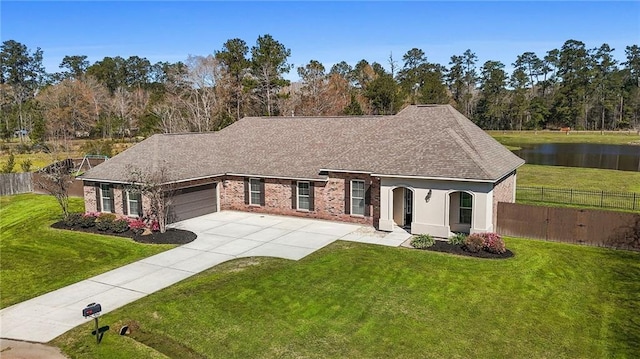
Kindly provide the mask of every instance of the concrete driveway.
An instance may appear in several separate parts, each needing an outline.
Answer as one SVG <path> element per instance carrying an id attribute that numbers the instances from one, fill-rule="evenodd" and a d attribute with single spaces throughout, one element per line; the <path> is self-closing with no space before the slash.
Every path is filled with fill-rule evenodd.
<path id="1" fill-rule="evenodd" d="M 103 313 L 107 313 L 221 263 L 232 259 L 256 256 L 267 256 L 298 260 L 338 239 L 392 246 L 398 246 L 411 236 L 402 230 L 389 233 L 376 232 L 372 227 L 335 222 L 229 211 L 224 211 L 175 223 L 173 227 L 193 231 L 199 236 L 192 242 L 26 301 L 0 310 L 0 338 L 12 339 L 45 343 L 73 328 L 90 320 L 82 317 L 82 309 L 89 303 L 96 302 L 102 305 Z"/>

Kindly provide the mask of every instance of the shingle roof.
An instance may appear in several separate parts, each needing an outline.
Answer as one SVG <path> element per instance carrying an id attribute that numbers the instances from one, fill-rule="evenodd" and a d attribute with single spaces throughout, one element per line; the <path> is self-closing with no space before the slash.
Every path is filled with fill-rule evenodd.
<path id="1" fill-rule="evenodd" d="M 325 179 L 319 173 L 321 169 L 369 172 L 384 175 L 454 178 L 493 181 L 521 166 L 524 162 L 449 105 L 413 105 L 392 116 L 324 117 L 246 117 L 218 132 L 154 135 L 85 173 L 84 179 L 127 182 L 130 178 L 131 168 L 150 169 L 166 166 L 171 182 L 225 174 L 237 174 L 286 178 Z"/>

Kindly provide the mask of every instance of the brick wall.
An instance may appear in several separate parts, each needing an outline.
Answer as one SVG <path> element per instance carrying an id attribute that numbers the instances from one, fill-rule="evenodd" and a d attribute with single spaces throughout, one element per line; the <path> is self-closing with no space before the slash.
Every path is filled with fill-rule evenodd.
<path id="1" fill-rule="evenodd" d="M 86 185 L 83 187 L 84 193 L 85 212 L 96 212 L 97 210 L 96 199 L 96 192 L 97 188 L 93 185 L 89 186 Z"/>
<path id="2" fill-rule="evenodd" d="M 221 210 L 233 210 L 323 219 L 374 225 L 373 217 L 353 216 L 345 213 L 345 182 L 354 179 L 371 180 L 371 176 L 359 174 L 353 174 L 331 173 L 328 182 L 320 181 L 313 183 L 314 195 L 314 209 L 310 211 L 297 210 L 292 208 L 292 197 L 294 193 L 292 189 L 292 183 L 296 183 L 296 180 L 280 179 L 264 179 L 265 185 L 265 206 L 258 206 L 245 204 L 244 177 L 228 176 L 224 177 L 220 186 L 220 204 Z M 369 211 L 375 216 L 379 217 L 379 180 L 375 180 L 371 188 L 371 200 L 373 209 Z"/>
<path id="3" fill-rule="evenodd" d="M 265 193 L 265 206 L 258 206 L 245 204 L 244 177 L 232 176 L 226 176 L 217 179 L 220 196 L 220 210 L 232 210 L 274 214 L 366 224 L 377 226 L 380 215 L 380 179 L 364 174 L 336 173 L 331 172 L 328 181 L 321 181 L 313 182 L 314 198 L 314 207 L 312 211 L 295 210 L 292 206 L 292 198 L 295 194 L 292 189 L 292 184 L 298 181 L 286 179 L 264 179 Z M 369 216 L 365 217 L 345 214 L 345 183 L 355 179 L 364 180 L 370 187 L 370 197 Z M 92 185 L 84 186 L 85 206 L 85 211 L 96 211 L 96 188 Z M 122 214 L 123 189 L 116 186 L 113 190 L 114 198 L 115 213 Z M 212 178 L 181 183 L 179 187 L 189 187 L 213 182 Z M 148 213 L 149 200 L 143 197 L 143 213 Z"/>
<path id="4" fill-rule="evenodd" d="M 515 180 L 516 176 L 514 171 L 513 173 L 503 179 L 494 186 L 493 193 L 493 225 L 494 231 L 497 230 L 497 223 L 498 203 L 503 202 L 514 203 L 515 201 L 514 192 L 515 194 Z"/>

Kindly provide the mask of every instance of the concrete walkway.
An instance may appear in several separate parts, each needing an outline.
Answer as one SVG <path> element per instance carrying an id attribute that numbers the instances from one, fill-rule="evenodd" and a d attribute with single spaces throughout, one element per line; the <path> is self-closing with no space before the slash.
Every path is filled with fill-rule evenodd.
<path id="1" fill-rule="evenodd" d="M 0 338 L 46 343 L 69 330 L 90 320 L 82 317 L 82 309 L 91 302 L 101 303 L 104 314 L 130 303 L 147 295 L 160 290 L 223 262 L 238 258 L 257 256 L 267 256 L 298 260 L 331 243 L 338 239 L 392 246 L 398 246 L 411 236 L 401 229 L 390 233 L 378 232 L 371 227 L 344 223 L 230 211 L 224 211 L 176 223 L 173 227 L 193 231 L 199 236 L 192 242 L 40 296 L 4 309 L 0 310 Z"/>

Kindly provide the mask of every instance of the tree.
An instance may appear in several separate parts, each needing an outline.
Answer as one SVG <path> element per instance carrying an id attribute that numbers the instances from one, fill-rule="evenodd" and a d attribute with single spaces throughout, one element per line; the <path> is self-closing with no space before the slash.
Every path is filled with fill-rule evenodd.
<path id="1" fill-rule="evenodd" d="M 328 110 L 333 107 L 334 99 L 328 96 L 329 88 L 329 83 L 327 75 L 325 73 L 325 68 L 318 60 L 311 60 L 308 64 L 303 67 L 298 67 L 297 71 L 304 85 L 300 90 L 301 94 L 299 110 L 302 115 L 320 116 L 326 114 Z"/>
<path id="2" fill-rule="evenodd" d="M 69 215 L 69 208 L 68 191 L 74 181 L 74 178 L 71 173 L 72 169 L 69 162 L 72 160 L 64 161 L 58 161 L 58 151 L 54 150 L 52 153 L 53 163 L 42 170 L 38 172 L 38 176 L 34 185 L 55 197 L 63 212 L 63 219 L 66 219 Z"/>
<path id="3" fill-rule="evenodd" d="M 66 79 L 58 84 L 47 87 L 39 93 L 37 99 L 43 109 L 47 127 L 47 131 L 49 135 L 66 141 L 69 137 L 73 137 L 78 133 L 89 133 L 96 123 L 94 96 L 92 94 L 92 89 L 87 87 L 84 81 L 72 79 Z"/>
<path id="4" fill-rule="evenodd" d="M 256 45 L 252 47 L 251 52 L 252 56 L 251 61 L 251 73 L 255 82 L 253 87 L 255 88 L 257 97 L 262 105 L 263 112 L 269 117 L 277 113 L 277 109 L 274 108 L 275 98 L 282 87 L 290 83 L 281 76 L 292 69 L 293 65 L 288 64 L 287 60 L 292 51 L 276 40 L 269 34 L 263 36 L 259 36 L 256 42 Z"/>
<path id="5" fill-rule="evenodd" d="M 31 130 L 26 125 L 24 110 L 24 104 L 35 96 L 44 79 L 45 72 L 42 64 L 43 52 L 39 47 L 32 53 L 25 45 L 13 40 L 8 40 L 3 42 L 0 48 L 0 85 L 7 85 L 11 88 L 12 102 L 12 106 L 17 107 L 17 123 L 13 124 L 9 123 L 10 116 L 5 112 L 3 113 L 5 130 L 9 133 L 16 129 L 24 129 Z M 22 132 L 20 132 L 20 139 L 23 140 Z"/>
<path id="6" fill-rule="evenodd" d="M 613 119 L 613 111 L 617 101 L 616 95 L 621 87 L 621 83 L 619 83 L 619 77 L 615 76 L 617 72 L 617 62 L 613 57 L 612 53 L 614 49 L 611 49 L 608 44 L 604 44 L 596 50 L 594 55 L 595 65 L 594 70 L 593 81 L 595 89 L 595 96 L 600 108 L 600 115 L 601 121 L 600 130 L 604 132 L 606 119 L 605 119 L 607 112 Z M 610 122 L 616 122 L 615 119 Z"/>
<path id="7" fill-rule="evenodd" d="M 465 114 L 467 117 L 471 117 L 473 110 L 472 102 L 474 94 L 475 86 L 476 82 L 478 78 L 477 73 L 475 69 L 475 64 L 477 60 L 476 54 L 467 49 L 462 56 L 462 60 L 464 71 L 464 82 L 466 87 L 466 91 L 463 98 L 465 105 Z"/>
<path id="8" fill-rule="evenodd" d="M 505 98 L 506 91 L 505 87 L 507 78 L 504 68 L 504 64 L 498 61 L 486 61 L 481 68 L 480 85 L 481 97 L 478 114 L 481 121 L 485 128 L 497 129 L 506 127 L 502 122 L 505 116 L 506 110 L 506 103 Z"/>
<path id="9" fill-rule="evenodd" d="M 160 232 L 165 234 L 170 215 L 171 207 L 175 193 L 175 187 L 170 183 L 169 170 L 165 164 L 163 164 L 152 171 L 148 171 L 134 167 L 129 167 L 128 171 L 129 175 L 127 190 L 133 193 L 138 193 L 142 196 L 148 199 L 151 220 L 157 220 Z"/>
<path id="10" fill-rule="evenodd" d="M 63 78 L 73 78 L 78 79 L 82 78 L 85 74 L 89 66 L 89 62 L 86 55 L 76 55 L 70 56 L 68 55 L 64 57 L 59 66 L 62 69 L 66 69 L 66 71 L 62 73 Z"/>
<path id="11" fill-rule="evenodd" d="M 403 57 L 404 65 L 398 74 L 398 79 L 401 87 L 405 93 L 409 95 L 410 103 L 414 104 L 418 103 L 418 93 L 421 89 L 421 83 L 423 80 L 423 73 L 426 69 L 427 59 L 423 51 L 417 48 L 413 48 L 406 53 Z"/>
<path id="12" fill-rule="evenodd" d="M 241 106 L 243 102 L 243 80 L 248 71 L 250 66 L 250 62 L 246 57 L 248 51 L 248 47 L 244 41 L 238 38 L 234 38 L 229 40 L 223 44 L 223 50 L 215 52 L 215 56 L 226 69 L 227 74 L 231 77 L 230 86 L 231 84 L 232 99 L 235 104 L 236 113 L 235 116 L 236 120 L 241 118 Z"/>
<path id="13" fill-rule="evenodd" d="M 350 101 L 349 105 L 346 106 L 343 111 L 343 114 L 349 116 L 357 116 L 364 115 L 364 112 L 356 98 L 356 94 L 351 94 Z"/>
<path id="14" fill-rule="evenodd" d="M 365 97 L 369 100 L 373 114 L 387 114 L 385 115 L 394 114 L 400 107 L 400 101 L 399 89 L 397 84 L 390 74 L 385 73 L 378 76 L 368 84 L 364 92 Z"/>

